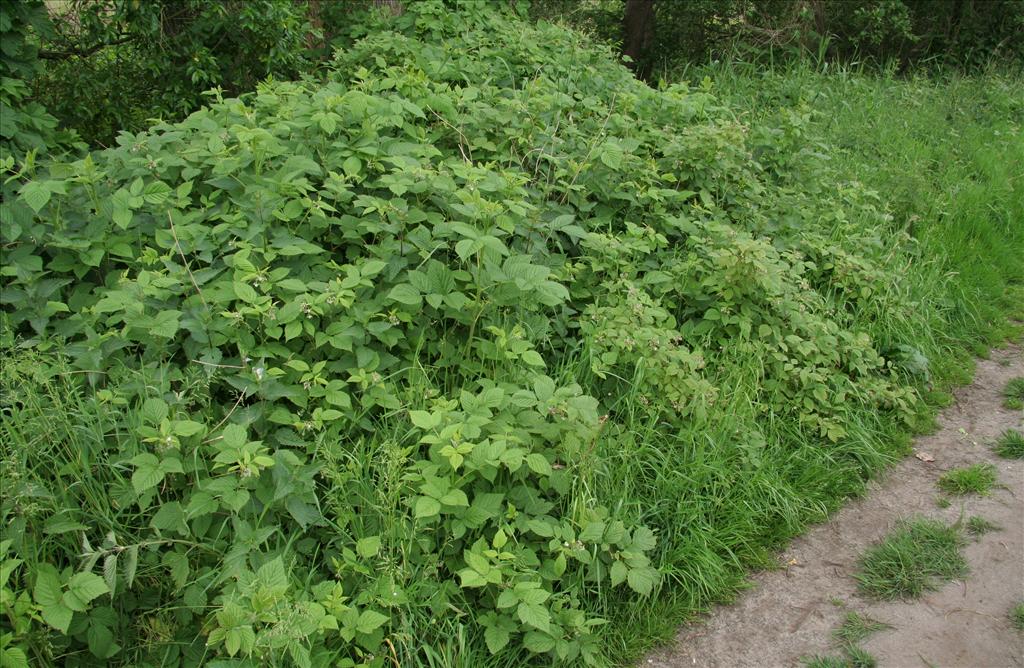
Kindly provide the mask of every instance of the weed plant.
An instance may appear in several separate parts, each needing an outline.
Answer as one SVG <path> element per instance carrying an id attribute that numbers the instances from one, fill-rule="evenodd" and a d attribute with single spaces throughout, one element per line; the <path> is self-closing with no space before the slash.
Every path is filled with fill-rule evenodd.
<path id="1" fill-rule="evenodd" d="M 928 401 L 969 376 L 969 353 L 1012 332 L 1006 316 L 1020 317 L 1021 200 L 1020 88 L 1002 78 L 937 86 L 838 75 L 729 73 L 697 86 L 645 87 L 617 63 L 613 53 L 562 27 L 526 24 L 486 3 L 462 2 L 458 11 L 423 0 L 338 54 L 326 81 L 269 82 L 240 99 L 218 97 L 183 122 L 121 135 L 115 147 L 74 160 L 4 162 L 0 402 L 2 643 L 34 665 L 503 666 L 623 663 L 670 631 L 677 621 L 736 590 L 749 566 L 771 563 L 771 550 L 863 489 L 866 478 L 908 450 L 908 430 L 928 424 Z"/>
<path id="2" fill-rule="evenodd" d="M 948 526 L 937 520 L 920 518 L 905 522 L 877 545 L 869 549 L 861 558 L 858 572 L 855 576 L 862 591 L 873 597 L 886 600 L 919 597 L 923 592 L 936 590 L 942 583 L 954 578 L 961 577 L 967 573 L 967 564 L 960 551 L 964 541 L 957 528 Z"/>

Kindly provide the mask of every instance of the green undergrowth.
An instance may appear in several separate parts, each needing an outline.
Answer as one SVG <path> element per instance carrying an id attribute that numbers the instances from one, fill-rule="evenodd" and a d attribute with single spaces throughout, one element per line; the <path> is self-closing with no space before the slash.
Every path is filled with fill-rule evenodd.
<path id="1" fill-rule="evenodd" d="M 884 600 L 916 598 L 926 592 L 937 590 L 944 582 L 967 574 L 967 564 L 960 551 L 965 541 L 957 526 L 947 526 L 939 520 L 918 518 L 904 522 L 878 544 L 867 550 L 860 560 L 859 569 L 854 576 L 863 592 L 875 598 Z"/>
<path id="2" fill-rule="evenodd" d="M 649 88 L 577 33 L 500 14 L 491 3 L 463 2 L 459 13 L 425 0 L 338 55 L 326 81 L 270 82 L 242 99 L 220 99 L 181 122 L 121 136 L 116 147 L 76 160 L 4 165 L 0 405 L 2 651 L 35 665 L 242 666 L 504 666 L 627 663 L 683 619 L 738 590 L 746 568 L 772 564 L 772 549 L 862 490 L 867 477 L 907 451 L 910 432 L 929 426 L 929 405 L 969 375 L 969 351 L 1000 340 L 1022 269 L 1009 260 L 1021 241 L 1012 175 L 1020 160 L 1017 98 L 1009 85 L 966 133 L 1002 132 L 964 195 L 943 195 L 947 213 L 922 209 L 909 227 L 903 200 L 852 172 L 862 165 L 807 102 L 794 99 L 753 118 L 736 100 L 742 81 Z M 946 171 L 918 185 L 945 193 Z"/>

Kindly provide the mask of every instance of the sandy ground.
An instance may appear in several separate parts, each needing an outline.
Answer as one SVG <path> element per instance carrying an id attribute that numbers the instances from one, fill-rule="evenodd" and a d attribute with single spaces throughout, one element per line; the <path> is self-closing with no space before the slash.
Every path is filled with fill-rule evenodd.
<path id="1" fill-rule="evenodd" d="M 1024 632 L 1013 629 L 1006 615 L 1024 596 L 1024 461 L 998 458 L 987 445 L 1006 428 L 1024 429 L 1024 413 L 1003 408 L 1000 393 L 1009 379 L 1024 375 L 1024 354 L 1019 348 L 993 352 L 991 359 L 978 361 L 974 383 L 957 391 L 955 403 L 940 414 L 938 432 L 915 440 L 915 451 L 933 456 L 932 464 L 911 456 L 870 487 L 866 494 L 796 540 L 780 556 L 784 568 L 753 575 L 753 587 L 732 605 L 718 607 L 705 620 L 683 627 L 674 642 L 643 659 L 640 665 L 660 668 L 801 666 L 801 657 L 820 655 L 841 656 L 830 635 L 850 610 L 893 625 L 860 644 L 878 659 L 880 668 L 943 667 L 981 668 L 1024 667 Z M 881 603 L 859 596 L 852 575 L 862 551 L 885 536 L 900 519 L 917 515 L 940 518 L 950 523 L 976 514 L 1004 528 L 970 540 L 965 552 L 971 571 L 963 581 L 954 581 L 916 601 Z M 951 507 L 939 509 L 936 481 L 943 471 L 978 462 L 990 462 L 998 467 L 1000 487 L 985 496 L 954 497 Z"/>

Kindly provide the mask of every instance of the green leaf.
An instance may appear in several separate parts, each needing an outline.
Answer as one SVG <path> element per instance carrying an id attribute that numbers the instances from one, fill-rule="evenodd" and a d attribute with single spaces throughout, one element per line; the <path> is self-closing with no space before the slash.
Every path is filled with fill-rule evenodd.
<path id="1" fill-rule="evenodd" d="M 131 481 L 137 495 L 158 485 L 164 479 L 165 473 L 160 464 L 160 460 L 154 455 L 150 453 L 143 453 L 132 459 L 131 462 L 136 468 L 132 475 Z"/>
<path id="2" fill-rule="evenodd" d="M 107 659 L 113 656 L 119 652 L 121 648 L 114 641 L 113 633 L 106 626 L 94 622 L 90 626 L 86 636 L 90 652 L 95 656 L 101 659 Z"/>
<path id="3" fill-rule="evenodd" d="M 657 573 L 653 568 L 647 567 L 630 569 L 627 578 L 628 585 L 634 591 L 645 596 L 650 594 L 657 580 Z"/>
<path id="4" fill-rule="evenodd" d="M 88 572 L 83 572 L 73 576 L 68 584 L 68 589 L 62 600 L 66 606 L 75 611 L 83 612 L 88 609 L 88 604 L 94 599 L 109 592 L 109 588 L 101 576 Z"/>
<path id="5" fill-rule="evenodd" d="M 190 572 L 190 565 L 187 556 L 181 553 L 171 551 L 163 553 L 162 562 L 168 567 L 172 579 L 178 589 L 184 587 L 188 580 L 188 576 Z"/>
<path id="6" fill-rule="evenodd" d="M 486 578 L 475 570 L 471 568 L 464 568 L 458 572 L 461 579 L 461 587 L 466 588 L 485 587 L 488 583 Z"/>
<path id="7" fill-rule="evenodd" d="M 526 462 L 530 469 L 536 473 L 542 475 L 551 475 L 552 471 L 551 465 L 544 456 L 538 453 L 531 453 L 526 458 Z"/>
<path id="8" fill-rule="evenodd" d="M 654 549 L 656 545 L 656 538 L 654 532 L 647 527 L 641 526 L 634 530 L 632 538 L 632 549 L 644 552 Z"/>
<path id="9" fill-rule="evenodd" d="M 485 641 L 491 654 L 496 654 L 509 644 L 509 632 L 504 628 L 498 625 L 493 625 L 485 627 Z"/>
<path id="10" fill-rule="evenodd" d="M 532 367 L 546 367 L 545 363 L 541 355 L 537 352 L 533 350 L 527 350 L 520 355 L 520 358 L 523 362 Z"/>
<path id="11" fill-rule="evenodd" d="M 441 505 L 439 501 L 427 496 L 419 496 L 415 504 L 415 509 L 414 513 L 416 518 L 428 518 L 436 516 L 441 512 Z"/>
<path id="12" fill-rule="evenodd" d="M 625 582 L 626 578 L 627 578 L 628 568 L 622 561 L 616 560 L 612 565 L 610 571 L 611 579 L 611 583 L 613 587 Z"/>
<path id="13" fill-rule="evenodd" d="M 360 615 L 356 624 L 357 631 L 364 634 L 370 634 L 385 623 L 389 621 L 390 617 L 372 610 L 364 610 Z"/>
<path id="14" fill-rule="evenodd" d="M 259 296 L 255 289 L 246 283 L 239 281 L 235 281 L 233 284 L 233 289 L 236 297 L 248 303 L 255 303 L 259 300 Z"/>
<path id="15" fill-rule="evenodd" d="M 435 428 L 441 424 L 442 418 L 441 414 L 435 414 L 428 411 L 415 410 L 410 412 L 410 418 L 415 426 L 425 431 L 429 431 Z"/>
<path id="16" fill-rule="evenodd" d="M 52 193 L 47 182 L 37 181 L 31 181 L 23 186 L 19 191 L 20 196 L 33 211 L 38 214 L 41 209 L 47 204 L 51 197 Z"/>
<path id="17" fill-rule="evenodd" d="M 55 535 L 75 531 L 88 530 L 87 526 L 68 517 L 58 516 L 52 516 L 45 521 L 43 531 L 46 534 Z"/>
<path id="18" fill-rule="evenodd" d="M 360 172 L 362 168 L 362 163 L 357 157 L 351 156 L 344 161 L 342 165 L 342 169 L 347 176 L 352 177 L 357 176 Z"/>
<path id="19" fill-rule="evenodd" d="M 7 647 L 0 651 L 0 668 L 30 668 L 26 654 L 20 647 Z"/>
<path id="20" fill-rule="evenodd" d="M 172 189 L 169 185 L 161 181 L 157 181 L 147 184 L 143 192 L 143 198 L 147 203 L 157 205 L 161 204 L 167 200 Z"/>
<path id="21" fill-rule="evenodd" d="M 379 536 L 371 536 L 357 540 L 356 552 L 363 558 L 370 558 L 377 555 L 381 546 L 381 540 Z"/>
<path id="22" fill-rule="evenodd" d="M 37 575 L 35 585 L 33 591 L 33 597 L 38 605 L 45 607 L 54 606 L 60 603 L 63 593 L 61 580 L 55 568 L 48 564 L 42 564 L 37 570 Z"/>
<path id="23" fill-rule="evenodd" d="M 223 429 L 222 436 L 222 442 L 224 446 L 231 448 L 240 448 L 244 446 L 248 439 L 247 435 L 247 431 L 244 426 L 236 424 L 229 424 Z"/>
<path id="24" fill-rule="evenodd" d="M 550 626 L 550 615 L 546 607 L 542 604 L 522 602 L 517 606 L 517 614 L 519 618 L 523 623 L 543 631 L 547 631 Z"/>
<path id="25" fill-rule="evenodd" d="M 141 414 L 144 420 L 149 424 L 154 426 L 158 425 L 168 416 L 169 410 L 168 404 L 160 398 L 149 398 L 144 401 L 141 411 Z"/>
<path id="26" fill-rule="evenodd" d="M 122 229 L 126 229 L 131 222 L 133 216 L 132 209 L 130 205 L 130 194 L 122 188 L 116 191 L 111 197 L 110 200 L 112 207 L 112 219 L 115 224 Z"/>
<path id="27" fill-rule="evenodd" d="M 42 607 L 40 611 L 44 621 L 53 628 L 66 634 L 73 617 L 73 611 L 61 603 L 52 606 Z"/>
<path id="28" fill-rule="evenodd" d="M 172 431 L 176 436 L 187 437 L 192 436 L 204 431 L 205 427 L 202 423 L 188 420 L 176 420 L 172 426 Z"/>
<path id="29" fill-rule="evenodd" d="M 422 302 L 419 292 L 411 285 L 407 283 L 395 285 L 388 294 L 388 298 L 397 302 L 412 306 L 419 306 Z"/>
<path id="30" fill-rule="evenodd" d="M 537 631 L 531 631 L 526 633 L 523 639 L 523 645 L 530 651 L 536 653 L 545 653 L 554 648 L 556 640 L 546 633 L 542 633 Z"/>

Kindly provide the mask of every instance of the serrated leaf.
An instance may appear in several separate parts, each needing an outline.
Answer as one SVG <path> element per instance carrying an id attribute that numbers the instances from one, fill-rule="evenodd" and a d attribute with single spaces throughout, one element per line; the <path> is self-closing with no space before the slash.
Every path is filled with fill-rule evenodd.
<path id="1" fill-rule="evenodd" d="M 87 641 L 90 652 L 95 656 L 101 659 L 107 659 L 115 655 L 121 648 L 114 641 L 113 633 L 104 625 L 96 623 L 91 623 L 87 634 Z"/>
<path id="2" fill-rule="evenodd" d="M 61 581 L 56 569 L 48 564 L 44 564 L 38 568 L 35 585 L 33 591 L 33 597 L 38 605 L 45 607 L 53 606 L 59 604 L 63 594 Z"/>
<path id="3" fill-rule="evenodd" d="M 124 574 L 126 582 L 126 588 L 131 588 L 136 573 L 138 562 L 138 555 L 139 549 L 138 545 L 132 545 L 127 548 L 125 552 L 126 558 L 124 568 Z"/>
<path id="4" fill-rule="evenodd" d="M 657 580 L 657 573 L 651 567 L 643 567 L 639 568 L 630 569 L 627 578 L 628 585 L 634 591 L 645 596 L 650 594 Z"/>
<path id="5" fill-rule="evenodd" d="M 547 631 L 550 626 L 550 615 L 546 607 L 542 604 L 522 602 L 517 606 L 517 615 L 523 623 L 543 631 Z"/>
<path id="6" fill-rule="evenodd" d="M 117 590 L 118 568 L 118 557 L 117 553 L 111 553 L 105 556 L 103 566 L 103 577 L 112 597 L 116 595 Z"/>
<path id="7" fill-rule="evenodd" d="M 485 627 L 485 641 L 491 654 L 496 654 L 508 645 L 509 639 L 509 632 L 505 629 L 497 625 L 493 625 Z"/>
<path id="8" fill-rule="evenodd" d="M 410 412 L 410 418 L 415 426 L 425 431 L 429 431 L 435 428 L 441 424 L 442 418 L 441 414 L 434 414 L 428 411 L 415 410 Z"/>
<path id="9" fill-rule="evenodd" d="M 187 437 L 201 433 L 206 428 L 203 424 L 199 422 L 188 420 L 175 420 L 172 425 L 172 431 L 176 436 Z"/>
<path id="10" fill-rule="evenodd" d="M 381 546 L 381 540 L 379 536 L 371 536 L 360 539 L 357 541 L 356 550 L 359 555 L 364 558 L 370 558 L 377 555 Z"/>
<path id="11" fill-rule="evenodd" d="M 535 631 L 531 631 L 526 633 L 523 639 L 523 644 L 529 651 L 540 654 L 548 652 L 554 648 L 556 642 L 554 638 L 546 633 Z"/>
<path id="12" fill-rule="evenodd" d="M 538 453 L 531 453 L 526 458 L 526 462 L 530 469 L 536 473 L 542 475 L 551 475 L 552 471 L 551 465 L 545 457 Z"/>
<path id="13" fill-rule="evenodd" d="M 388 298 L 393 301 L 412 306 L 418 306 L 423 302 L 419 293 L 411 284 L 403 283 L 395 286 L 388 292 Z"/>
<path id="14" fill-rule="evenodd" d="M 461 579 L 461 588 L 473 588 L 486 586 L 488 583 L 487 579 L 477 571 L 471 568 L 465 568 L 457 572 Z"/>
<path id="15" fill-rule="evenodd" d="M 416 518 L 427 518 L 437 516 L 441 510 L 441 505 L 439 501 L 427 496 L 420 496 L 416 500 L 414 513 Z"/>
<path id="16" fill-rule="evenodd" d="M 389 621 L 390 617 L 372 610 L 364 610 L 360 615 L 356 624 L 356 628 L 360 633 L 367 634 L 371 633 L 384 624 Z"/>
<path id="17" fill-rule="evenodd" d="M 88 609 L 88 604 L 94 599 L 110 591 L 103 578 L 90 572 L 85 572 L 74 575 L 68 583 L 67 589 L 61 601 L 69 608 L 73 610 L 83 612 Z"/>
<path id="18" fill-rule="evenodd" d="M 641 526 L 634 530 L 632 538 L 632 549 L 643 552 L 651 550 L 656 546 L 656 538 L 654 532 L 647 527 Z"/>
<path id="19" fill-rule="evenodd" d="M 47 204 L 51 197 L 52 193 L 47 183 L 39 181 L 32 181 L 23 185 L 19 191 L 20 196 L 33 211 L 38 214 L 41 209 Z"/>
<path id="20" fill-rule="evenodd" d="M 233 284 L 233 289 L 237 298 L 249 303 L 256 303 L 259 299 L 259 295 L 253 287 L 246 283 L 239 281 L 235 281 Z"/>
<path id="21" fill-rule="evenodd" d="M 342 169 L 347 176 L 352 177 L 357 176 L 360 172 L 362 168 L 362 164 L 358 157 L 351 156 L 342 163 Z"/>
<path id="22" fill-rule="evenodd" d="M 533 350 L 527 350 L 520 355 L 520 359 L 529 366 L 537 368 L 541 368 L 546 366 L 542 356 L 537 352 Z"/>
<path id="23" fill-rule="evenodd" d="M 136 467 L 131 479 L 133 487 L 137 495 L 158 485 L 165 478 L 165 473 L 160 466 L 160 461 L 156 456 L 150 453 L 144 453 L 133 458 L 132 462 Z"/>
<path id="24" fill-rule="evenodd" d="M 73 611 L 62 603 L 58 603 L 52 606 L 43 607 L 40 611 L 44 621 L 53 628 L 66 634 L 73 617 Z"/>
<path id="25" fill-rule="evenodd" d="M 610 569 L 611 583 L 613 587 L 625 582 L 628 574 L 628 568 L 622 561 L 616 560 L 612 565 Z"/>

